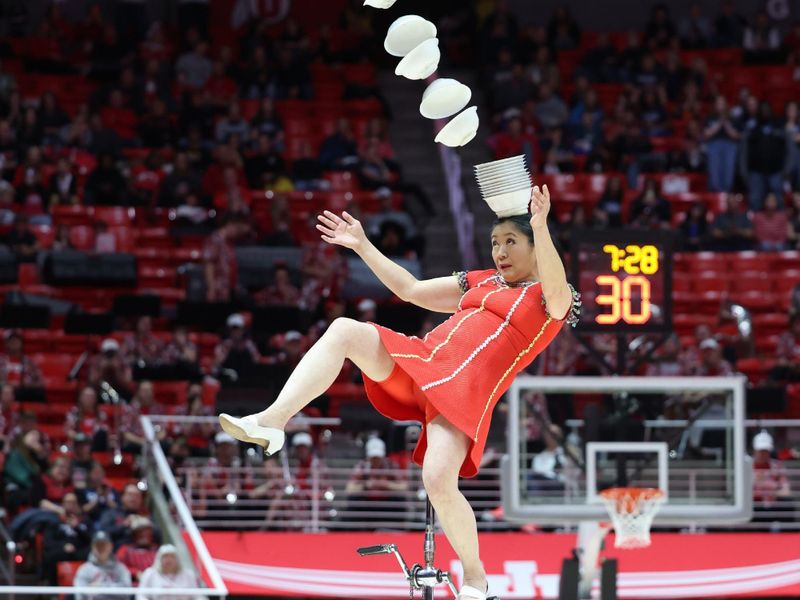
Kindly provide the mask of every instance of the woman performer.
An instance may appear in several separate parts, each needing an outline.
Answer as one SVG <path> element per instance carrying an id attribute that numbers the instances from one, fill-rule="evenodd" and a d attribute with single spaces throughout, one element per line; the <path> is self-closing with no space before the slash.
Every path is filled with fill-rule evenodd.
<path id="1" fill-rule="evenodd" d="M 457 272 L 450 276 L 421 281 L 380 253 L 364 234 L 361 223 L 344 211 L 340 217 L 327 210 L 317 218 L 323 241 L 353 249 L 387 287 L 399 297 L 425 309 L 454 314 L 424 337 L 406 336 L 375 324 L 338 317 L 298 364 L 274 403 L 260 413 L 238 418 L 222 413 L 219 419 L 224 430 L 241 441 L 260 444 L 269 455 L 281 450 L 285 437 L 283 431 L 289 419 L 333 384 L 346 358 L 360 367 L 369 400 L 381 414 L 396 420 L 417 420 L 425 424 L 412 459 L 422 467 L 422 481 L 445 533 L 463 565 L 464 582 L 457 600 L 486 600 L 487 577 L 480 559 L 476 520 L 470 505 L 458 488 L 458 477 L 473 477 L 478 471 L 494 406 L 516 376 L 551 342 L 565 322 L 575 325 L 581 301 L 568 281 L 546 224 L 551 201 L 548 188 L 533 187 L 529 207 L 524 202 L 517 215 L 497 219 L 491 233 L 492 258 L 497 269 Z"/>

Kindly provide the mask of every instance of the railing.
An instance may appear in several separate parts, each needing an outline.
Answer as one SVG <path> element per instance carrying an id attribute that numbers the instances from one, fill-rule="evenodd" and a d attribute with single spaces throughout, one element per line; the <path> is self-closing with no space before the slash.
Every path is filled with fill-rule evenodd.
<path id="1" fill-rule="evenodd" d="M 353 469 L 344 467 L 332 468 L 312 467 L 301 481 L 297 481 L 298 465 L 290 460 L 289 479 L 282 478 L 278 486 L 260 469 L 252 467 L 213 468 L 213 476 L 205 466 L 184 467 L 178 471 L 178 478 L 185 481 L 184 493 L 199 528 L 324 531 L 378 529 L 421 530 L 424 526 L 425 493 L 420 483 L 419 468 L 373 471 L 374 476 L 409 482 L 403 492 L 387 494 L 381 498 L 369 498 L 359 494 L 347 493 L 346 488 Z M 670 494 L 689 504 L 705 505 L 717 503 L 727 481 L 727 474 L 722 468 L 698 467 L 671 471 Z M 505 530 L 517 527 L 504 521 L 496 510 L 500 505 L 500 469 L 482 469 L 480 480 L 462 480 L 461 488 L 476 513 L 479 530 Z M 795 500 L 778 500 L 772 503 L 755 502 L 756 514 L 753 522 L 734 528 L 760 530 L 800 530 L 800 508 Z M 535 493 L 544 501 L 564 498 L 565 490 L 537 489 Z M 792 490 L 800 490 L 800 465 L 786 470 Z M 213 478 L 230 484 L 229 488 L 212 490 Z M 643 480 L 657 482 L 657 473 L 642 474 Z M 271 487 L 271 492 L 265 496 L 263 489 Z M 583 493 L 581 482 L 576 491 Z M 713 529 L 735 529 L 717 526 Z"/>

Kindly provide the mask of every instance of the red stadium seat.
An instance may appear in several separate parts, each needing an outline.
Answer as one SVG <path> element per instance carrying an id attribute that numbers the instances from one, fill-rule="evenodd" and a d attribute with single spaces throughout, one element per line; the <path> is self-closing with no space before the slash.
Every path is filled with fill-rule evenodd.
<path id="1" fill-rule="evenodd" d="M 94 208 L 94 216 L 96 220 L 105 222 L 109 227 L 122 226 L 129 226 L 134 222 L 136 215 L 136 209 L 117 206 L 98 206 Z"/>
<path id="2" fill-rule="evenodd" d="M 94 221 L 94 208 L 80 205 L 55 205 L 50 208 L 54 225 L 57 226 L 62 224 L 70 226 L 83 225 L 91 225 Z"/>
<path id="3" fill-rule="evenodd" d="M 730 267 L 730 272 L 738 274 L 747 271 L 767 273 L 771 260 L 771 253 L 766 253 L 750 251 L 730 253 L 728 256 Z"/>
<path id="4" fill-rule="evenodd" d="M 787 331 L 789 319 L 787 313 L 777 312 L 766 312 L 768 313 L 753 315 L 753 326 L 754 330 L 757 335 L 777 335 Z"/>
<path id="5" fill-rule="evenodd" d="M 713 272 L 696 271 L 692 283 L 694 291 L 699 292 L 705 292 L 712 291 L 725 292 L 730 289 L 731 279 L 727 274 L 721 274 Z"/>
<path id="6" fill-rule="evenodd" d="M 773 279 L 766 272 L 748 271 L 731 267 L 731 290 L 736 293 L 747 292 L 763 292 L 768 294 L 772 292 L 773 286 Z"/>
<path id="7" fill-rule="evenodd" d="M 78 225 L 70 228 L 69 235 L 70 242 L 76 250 L 94 250 L 95 238 L 94 230 L 92 227 L 85 225 Z"/>

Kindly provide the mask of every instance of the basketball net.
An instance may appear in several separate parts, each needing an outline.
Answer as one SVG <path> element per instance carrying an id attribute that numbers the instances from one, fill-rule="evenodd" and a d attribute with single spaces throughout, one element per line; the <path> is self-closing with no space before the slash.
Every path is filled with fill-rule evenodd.
<path id="1" fill-rule="evenodd" d="M 599 493 L 611 517 L 615 532 L 615 547 L 624 549 L 643 548 L 651 545 L 650 530 L 654 518 L 665 498 L 664 492 L 655 488 L 612 488 L 604 490 Z"/>

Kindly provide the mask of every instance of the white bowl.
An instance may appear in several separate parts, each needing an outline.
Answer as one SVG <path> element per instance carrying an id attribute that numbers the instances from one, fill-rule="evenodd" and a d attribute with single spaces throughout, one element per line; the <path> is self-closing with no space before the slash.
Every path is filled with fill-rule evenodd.
<path id="1" fill-rule="evenodd" d="M 490 175 L 476 174 L 476 180 L 482 184 L 486 184 L 494 182 L 498 180 L 530 177 L 530 174 L 525 168 L 519 167 L 504 173 L 494 174 Z"/>
<path id="2" fill-rule="evenodd" d="M 442 78 L 433 81 L 426 89 L 423 95 L 419 110 L 422 116 L 431 119 L 447 118 L 457 113 L 467 105 L 471 97 L 472 93 L 470 88 L 454 79 Z"/>
<path id="3" fill-rule="evenodd" d="M 439 41 L 435 38 L 431 38 L 422 42 L 405 56 L 396 67 L 395 74 L 413 80 L 425 79 L 436 71 L 441 56 L 439 48 Z"/>
<path id="4" fill-rule="evenodd" d="M 371 6 L 375 8 L 383 9 L 387 9 L 391 7 L 397 0 L 364 0 L 364 6 Z"/>
<path id="5" fill-rule="evenodd" d="M 417 15 L 405 15 L 395 20 L 389 28 L 384 43 L 385 50 L 391 55 L 399 57 L 404 57 L 421 43 L 426 40 L 436 37 L 437 33 L 435 25 L 429 21 Z"/>
<path id="6" fill-rule="evenodd" d="M 498 217 L 503 217 L 527 214 L 530 201 L 531 191 L 532 187 L 528 187 L 521 190 L 511 192 L 487 197 L 483 198 L 491 209 L 496 213 Z"/>
<path id="7" fill-rule="evenodd" d="M 523 183 L 512 186 L 509 186 L 491 191 L 481 190 L 481 197 L 486 198 L 493 197 L 518 191 L 526 189 L 530 189 L 531 185 L 530 183 Z"/>
<path id="8" fill-rule="evenodd" d="M 464 110 L 448 122 L 439 132 L 435 138 L 435 141 L 450 147 L 456 147 L 465 145 L 475 137 L 479 126 L 479 118 L 477 114 L 477 106 L 473 106 Z"/>
<path id="9" fill-rule="evenodd" d="M 475 171 L 481 171 L 493 170 L 509 164 L 521 163 L 525 164 L 525 155 L 518 155 L 515 156 L 479 164 L 474 166 Z"/>
<path id="10" fill-rule="evenodd" d="M 492 188 L 505 185 L 514 184 L 520 182 L 531 182 L 530 176 L 522 174 L 524 175 L 512 177 L 504 177 L 491 181 L 487 181 L 480 179 L 477 180 L 478 185 L 482 188 Z"/>
<path id="11" fill-rule="evenodd" d="M 499 193 L 511 190 L 513 188 L 517 188 L 521 186 L 528 186 L 532 185 L 531 180 L 520 180 L 505 182 L 491 186 L 479 186 L 479 188 L 484 195 L 491 195 L 494 193 Z"/>

